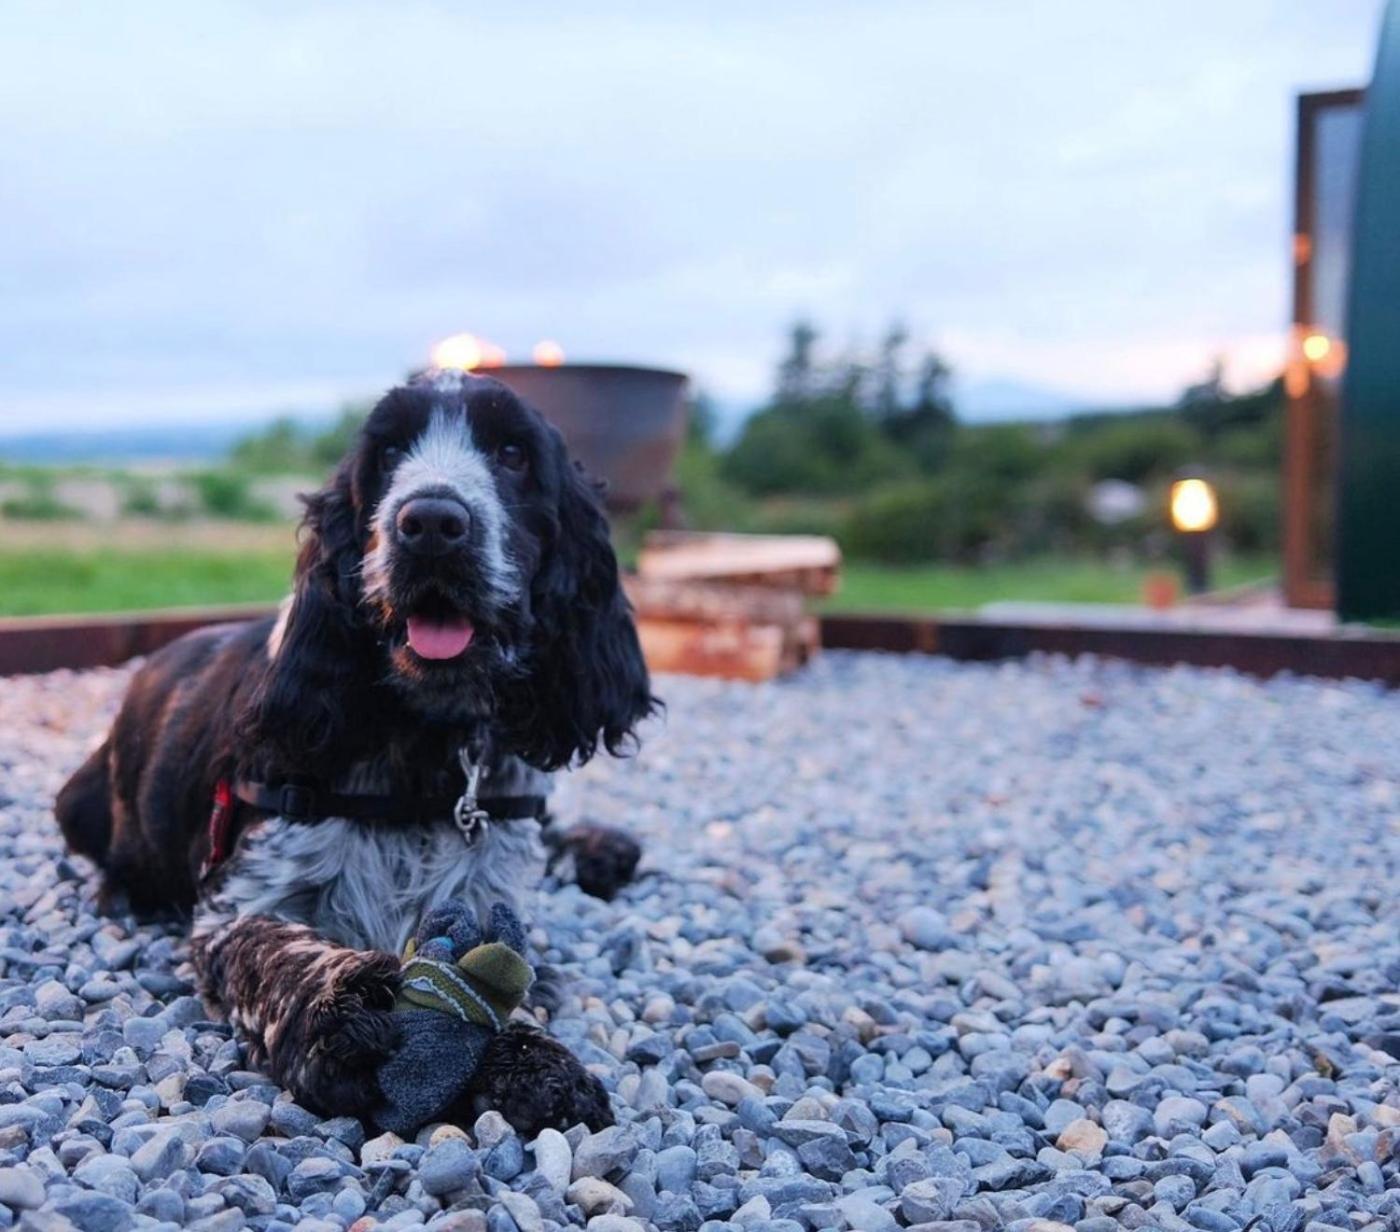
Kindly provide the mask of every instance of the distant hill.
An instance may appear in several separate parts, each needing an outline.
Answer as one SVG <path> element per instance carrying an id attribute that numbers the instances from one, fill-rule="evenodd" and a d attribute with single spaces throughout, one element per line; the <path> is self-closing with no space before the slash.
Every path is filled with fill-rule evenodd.
<path id="1" fill-rule="evenodd" d="M 169 462 L 192 463 L 216 461 L 225 457 L 235 443 L 264 426 L 260 423 L 240 420 L 211 424 L 149 425 L 107 430 L 96 429 L 0 435 L 0 462 L 57 465 Z M 301 417 L 298 421 L 314 426 L 330 422 L 325 415 Z"/>
<path id="2" fill-rule="evenodd" d="M 955 379 L 953 383 L 953 402 L 960 419 L 971 423 L 1061 419 L 1080 412 L 1104 409 L 1094 399 L 1011 379 L 991 378 L 976 380 Z"/>

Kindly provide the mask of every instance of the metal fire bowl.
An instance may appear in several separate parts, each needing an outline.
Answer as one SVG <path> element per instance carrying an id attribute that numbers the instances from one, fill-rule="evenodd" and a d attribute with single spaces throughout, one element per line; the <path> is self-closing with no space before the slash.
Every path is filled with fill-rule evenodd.
<path id="1" fill-rule="evenodd" d="M 670 489 L 673 468 L 686 431 L 685 374 L 660 369 L 615 365 L 567 364 L 555 366 L 509 364 L 479 369 L 480 374 L 500 379 L 559 428 L 571 451 L 593 477 L 607 482 L 607 504 L 616 509 L 631 509 L 662 496 Z"/>

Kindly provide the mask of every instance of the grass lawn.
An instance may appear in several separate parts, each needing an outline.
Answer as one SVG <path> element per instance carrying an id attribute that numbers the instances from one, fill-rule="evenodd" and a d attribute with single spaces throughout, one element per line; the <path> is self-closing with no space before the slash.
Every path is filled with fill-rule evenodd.
<path id="1" fill-rule="evenodd" d="M 296 543 L 291 526 L 204 523 L 163 523 L 143 520 L 107 525 L 84 523 L 44 524 L 0 523 L 0 616 L 128 611 L 155 608 L 275 601 L 288 591 Z"/>
<path id="2" fill-rule="evenodd" d="M 934 565 L 914 568 L 898 568 L 849 563 L 843 568 L 841 589 L 823 604 L 824 610 L 919 613 L 942 610 L 968 609 L 999 600 L 1123 603 L 1140 602 L 1144 578 L 1162 566 L 1117 566 L 1094 560 L 1044 558 L 1008 564 L 968 567 Z M 1246 557 L 1220 561 L 1215 582 L 1222 589 L 1262 581 L 1278 572 L 1274 559 Z"/>
<path id="3" fill-rule="evenodd" d="M 80 553 L 0 552 L 0 615 L 14 616 L 59 613 L 112 612 L 166 607 L 216 605 L 277 600 L 288 591 L 293 559 L 290 551 L 229 554 L 149 549 L 126 552 Z"/>
<path id="4" fill-rule="evenodd" d="M 171 523 L 135 520 L 106 526 L 89 523 L 0 525 L 0 616 L 123 611 L 169 607 L 276 601 L 287 592 L 293 567 L 294 533 L 290 526 L 203 522 Z M 1116 567 L 1099 561 L 1046 559 L 976 568 L 943 566 L 902 569 L 854 563 L 845 566 L 841 591 L 823 605 L 829 610 L 917 612 L 967 608 L 1002 599 L 1086 602 L 1136 602 L 1148 567 Z M 1222 560 L 1218 583 L 1226 587 L 1265 579 L 1275 571 L 1270 558 Z"/>

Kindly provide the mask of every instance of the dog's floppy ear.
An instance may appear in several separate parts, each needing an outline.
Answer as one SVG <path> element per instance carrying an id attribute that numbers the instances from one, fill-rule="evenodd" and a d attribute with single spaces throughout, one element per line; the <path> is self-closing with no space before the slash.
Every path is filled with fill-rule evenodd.
<path id="1" fill-rule="evenodd" d="M 575 761 L 583 763 L 601 746 L 616 756 L 624 751 L 633 728 L 656 707 L 627 597 L 624 593 L 597 487 L 565 455 L 562 442 L 556 444 L 560 475 L 558 506 L 530 592 L 533 631 L 527 679 L 506 694 L 504 719 L 514 751 L 540 769 L 556 769 Z"/>
<path id="2" fill-rule="evenodd" d="M 337 744 L 353 709 L 355 691 L 350 687 L 361 668 L 363 650 L 358 609 L 360 553 L 357 538 L 350 463 L 348 459 L 322 490 L 306 499 L 293 595 L 279 622 L 280 634 L 270 639 L 268 669 L 239 718 L 239 734 L 257 752 L 293 771 L 320 757 Z"/>

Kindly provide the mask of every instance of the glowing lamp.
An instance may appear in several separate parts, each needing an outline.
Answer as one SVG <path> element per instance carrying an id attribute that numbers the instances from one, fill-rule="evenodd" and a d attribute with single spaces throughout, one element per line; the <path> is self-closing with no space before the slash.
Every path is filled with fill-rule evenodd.
<path id="1" fill-rule="evenodd" d="M 481 367 L 496 367 L 505 363 L 506 357 L 503 349 L 470 333 L 458 333 L 446 337 L 433 346 L 431 353 L 431 364 L 433 368 L 463 371 L 471 371 Z"/>
<path id="2" fill-rule="evenodd" d="M 1210 589 L 1212 531 L 1218 522 L 1218 501 L 1213 487 L 1201 477 L 1185 477 L 1174 481 L 1170 491 L 1170 519 L 1177 534 L 1183 560 L 1188 594 L 1202 594 Z"/>
<path id="3" fill-rule="evenodd" d="M 1173 483 L 1170 496 L 1170 512 L 1174 528 L 1180 533 L 1202 533 L 1210 531 L 1218 522 L 1218 503 L 1215 492 L 1209 483 L 1199 478 L 1186 478 Z"/>
<path id="4" fill-rule="evenodd" d="M 432 366 L 436 368 L 469 371 L 474 369 L 482 364 L 483 354 L 481 341 L 475 336 L 469 333 L 457 333 L 444 338 L 433 347 L 431 353 Z"/>
<path id="5" fill-rule="evenodd" d="M 535 364 L 547 367 L 554 367 L 562 365 L 565 361 L 565 354 L 563 348 L 556 342 L 552 340 L 543 340 L 535 344 L 532 353 L 532 357 Z"/>
<path id="6" fill-rule="evenodd" d="M 1312 333 L 1305 336 L 1302 341 L 1301 346 L 1304 355 L 1311 363 L 1319 363 L 1328 357 L 1333 348 L 1332 340 L 1325 333 Z"/>

